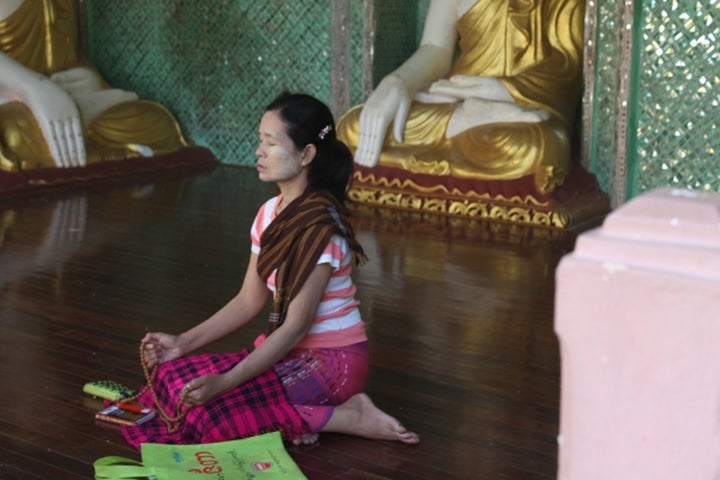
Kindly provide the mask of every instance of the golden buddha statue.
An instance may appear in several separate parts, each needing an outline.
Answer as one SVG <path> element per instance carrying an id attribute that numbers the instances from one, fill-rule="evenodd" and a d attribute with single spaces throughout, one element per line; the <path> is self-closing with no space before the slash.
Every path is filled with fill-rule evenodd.
<path id="1" fill-rule="evenodd" d="M 148 157 L 178 150 L 188 145 L 174 117 L 159 103 L 139 99 L 135 93 L 110 87 L 92 65 L 80 55 L 77 37 L 77 20 L 74 0 L 1 0 L 0 5 L 0 170 L 13 171 L 44 167 L 74 167 L 104 161 L 141 156 Z"/>
<path id="2" fill-rule="evenodd" d="M 562 183 L 571 166 L 571 136 L 582 87 L 582 68 L 584 0 L 431 0 L 421 42 L 417 51 L 396 70 L 383 79 L 364 104 L 352 108 L 338 121 L 338 136 L 354 150 L 356 163 L 366 167 L 381 165 L 400 168 L 413 173 L 487 180 L 511 180 L 533 174 L 538 192 L 548 193 Z M 454 57 L 459 38 L 459 56 Z"/>

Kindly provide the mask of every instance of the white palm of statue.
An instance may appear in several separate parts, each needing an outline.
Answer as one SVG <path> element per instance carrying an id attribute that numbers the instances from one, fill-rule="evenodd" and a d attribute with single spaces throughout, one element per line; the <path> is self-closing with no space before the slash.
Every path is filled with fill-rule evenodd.
<path id="1" fill-rule="evenodd" d="M 57 167 L 69 167 L 82 166 L 88 163 L 84 141 L 84 133 L 89 125 L 104 111 L 117 104 L 139 99 L 135 93 L 117 89 L 104 88 L 98 74 L 90 68 L 78 67 L 56 73 L 48 77 L 28 68 L 0 51 L 0 104 L 16 101 L 23 103 L 30 109 L 42 132 L 54 161 Z M 0 5 L 0 22 L 15 12 L 24 0 L 1 0 Z"/>

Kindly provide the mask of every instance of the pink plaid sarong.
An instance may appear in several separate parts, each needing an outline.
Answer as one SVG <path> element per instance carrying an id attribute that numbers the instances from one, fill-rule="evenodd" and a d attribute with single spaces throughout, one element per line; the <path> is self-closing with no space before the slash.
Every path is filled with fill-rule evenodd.
<path id="1" fill-rule="evenodd" d="M 192 407 L 177 430 L 171 433 L 159 415 L 142 425 L 122 428 L 122 433 L 130 445 L 138 449 L 141 443 L 195 444 L 224 441 L 252 436 L 279 430 L 285 440 L 291 440 L 311 431 L 290 402 L 277 374 L 271 369 L 200 407 Z M 189 381 L 202 375 L 223 373 L 229 370 L 249 354 L 246 349 L 239 353 L 207 354 L 184 357 L 160 365 L 154 387 L 161 406 L 170 416 L 174 416 L 183 386 Z M 154 407 L 151 394 L 145 391 L 138 400 L 141 404 Z"/>

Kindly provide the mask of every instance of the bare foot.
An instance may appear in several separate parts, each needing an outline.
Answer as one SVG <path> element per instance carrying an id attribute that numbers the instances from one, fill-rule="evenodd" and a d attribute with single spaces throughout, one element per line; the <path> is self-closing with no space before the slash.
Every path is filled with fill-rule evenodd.
<path id="1" fill-rule="evenodd" d="M 305 434 L 292 440 L 293 445 L 311 445 L 317 442 L 320 434 L 313 432 L 311 433 Z"/>
<path id="2" fill-rule="evenodd" d="M 408 444 L 419 444 L 419 439 L 418 435 L 407 430 L 398 420 L 379 409 L 366 394 L 360 393 L 352 397 L 346 402 L 336 408 L 331 418 L 322 430 L 356 435 L 372 439 L 398 441 Z"/>

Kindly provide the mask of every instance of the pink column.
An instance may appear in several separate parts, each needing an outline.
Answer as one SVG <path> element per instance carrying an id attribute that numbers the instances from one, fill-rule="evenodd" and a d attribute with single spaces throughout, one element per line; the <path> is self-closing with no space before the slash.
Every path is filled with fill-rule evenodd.
<path id="1" fill-rule="evenodd" d="M 558 478 L 562 480 L 669 480 L 720 479 L 720 194 L 662 188 L 645 193 L 612 212 L 600 228 L 579 235 L 574 252 L 563 257 L 557 269 L 555 327 L 560 343 L 562 366 Z"/>

